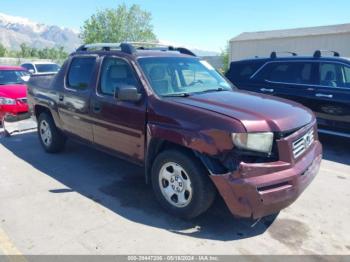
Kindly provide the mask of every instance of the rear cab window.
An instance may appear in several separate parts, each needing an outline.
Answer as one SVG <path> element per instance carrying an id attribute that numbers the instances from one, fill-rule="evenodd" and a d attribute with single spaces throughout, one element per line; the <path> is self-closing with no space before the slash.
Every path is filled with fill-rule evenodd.
<path id="1" fill-rule="evenodd" d="M 69 89 L 80 90 L 86 90 L 89 86 L 92 79 L 92 77 L 96 62 L 96 57 L 88 56 L 90 57 L 76 57 L 72 59 L 67 76 L 67 79 L 66 84 Z"/>

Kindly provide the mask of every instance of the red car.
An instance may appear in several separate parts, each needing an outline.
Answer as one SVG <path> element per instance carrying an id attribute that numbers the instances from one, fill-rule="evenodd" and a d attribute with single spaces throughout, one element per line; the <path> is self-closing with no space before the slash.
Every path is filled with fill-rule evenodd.
<path id="1" fill-rule="evenodd" d="M 5 116 L 13 116 L 17 117 L 28 113 L 27 96 L 27 88 L 25 82 L 28 77 L 27 72 L 24 68 L 16 66 L 0 66 L 0 122 L 3 123 Z"/>

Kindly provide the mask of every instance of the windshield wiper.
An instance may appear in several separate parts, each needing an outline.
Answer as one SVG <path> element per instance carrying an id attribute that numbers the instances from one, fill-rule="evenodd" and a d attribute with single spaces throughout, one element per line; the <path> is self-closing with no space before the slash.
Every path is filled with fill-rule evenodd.
<path id="1" fill-rule="evenodd" d="M 219 87 L 215 89 L 211 89 L 207 91 L 218 91 L 216 92 L 224 91 L 228 91 L 231 89 L 220 87 Z"/>
<path id="2" fill-rule="evenodd" d="M 199 92 L 197 93 L 201 93 L 214 92 L 228 91 L 231 89 L 220 87 L 219 87 L 215 89 L 210 89 Z"/>
<path id="3" fill-rule="evenodd" d="M 162 95 L 162 97 L 188 97 L 191 95 L 188 93 L 174 93 L 176 94 L 172 94 Z"/>

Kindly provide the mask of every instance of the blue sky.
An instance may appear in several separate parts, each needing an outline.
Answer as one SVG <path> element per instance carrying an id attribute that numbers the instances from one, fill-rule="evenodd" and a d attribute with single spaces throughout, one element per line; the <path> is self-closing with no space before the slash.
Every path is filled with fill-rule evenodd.
<path id="1" fill-rule="evenodd" d="M 78 29 L 96 10 L 112 7 L 116 7 L 120 3 L 124 2 L 128 5 L 138 4 L 144 9 L 152 13 L 154 30 L 159 39 L 207 50 L 221 50 L 229 39 L 243 32 L 325 25 L 343 23 L 350 23 L 350 0 L 335 0 L 331 1 L 319 0 L 284 0 L 247 0 L 243 1 L 225 0 L 132 0 L 123 1 L 117 0 L 64 0 L 54 1 L 32 0 L 28 1 L 20 0 L 1 0 L 0 12 L 12 15 L 23 16 L 35 21 Z"/>

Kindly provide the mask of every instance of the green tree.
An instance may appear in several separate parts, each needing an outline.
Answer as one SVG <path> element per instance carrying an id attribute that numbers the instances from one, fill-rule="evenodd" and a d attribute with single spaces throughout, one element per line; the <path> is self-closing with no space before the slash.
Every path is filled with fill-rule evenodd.
<path id="1" fill-rule="evenodd" d="M 38 57 L 38 49 L 34 48 L 31 48 L 30 53 L 30 57 L 34 57 L 32 58 Z"/>
<path id="2" fill-rule="evenodd" d="M 229 65 L 229 45 L 227 42 L 225 49 L 221 51 L 221 52 L 220 56 L 222 60 L 222 68 L 220 70 L 223 72 L 221 73 L 226 73 L 228 71 Z"/>
<path id="3" fill-rule="evenodd" d="M 121 4 L 115 9 L 106 9 L 98 12 L 85 21 L 81 29 L 81 37 L 85 43 L 110 42 L 138 41 L 155 41 L 156 37 L 153 31 L 153 27 L 151 23 L 152 18 L 151 13 L 143 10 L 137 5 L 132 5 L 129 9 L 125 4 Z"/>
<path id="4" fill-rule="evenodd" d="M 24 58 L 27 58 L 31 56 L 31 48 L 24 43 L 23 42 L 20 46 L 20 56 Z"/>
<path id="5" fill-rule="evenodd" d="M 0 57 L 4 57 L 7 52 L 6 48 L 0 43 Z"/>
<path id="6" fill-rule="evenodd" d="M 58 58 L 60 59 L 64 58 L 68 56 L 69 55 L 65 52 L 64 47 L 60 46 L 57 51 L 58 51 Z"/>
<path id="7" fill-rule="evenodd" d="M 24 43 L 22 43 L 19 50 L 15 50 L 5 49 L 0 43 L 0 57 L 2 56 L 15 57 L 19 59 L 22 58 L 29 58 L 33 59 L 37 58 L 44 59 L 48 59 L 61 63 L 67 58 L 69 54 L 65 51 L 64 47 L 59 46 L 57 47 L 38 49 L 40 48 L 31 47 Z"/>

